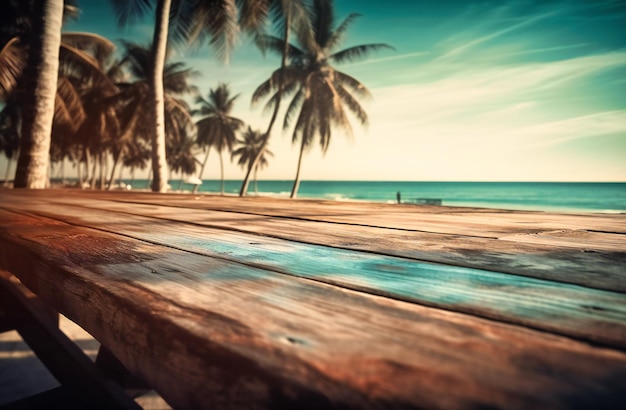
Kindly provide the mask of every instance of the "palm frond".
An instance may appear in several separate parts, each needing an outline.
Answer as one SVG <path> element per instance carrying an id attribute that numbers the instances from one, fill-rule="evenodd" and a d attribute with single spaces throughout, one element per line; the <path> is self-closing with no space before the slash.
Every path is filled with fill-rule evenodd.
<path id="1" fill-rule="evenodd" d="M 268 51 L 272 52 L 281 57 L 285 48 L 284 39 L 275 36 L 260 34 L 254 37 L 254 41 L 257 46 L 264 54 Z M 302 58 L 306 54 L 301 49 L 294 45 L 288 42 L 287 47 L 287 55 L 288 59 L 295 59 Z"/>
<path id="2" fill-rule="evenodd" d="M 291 124 L 292 119 L 294 114 L 300 105 L 301 105 L 305 95 L 305 91 L 302 87 L 294 97 L 291 101 L 286 111 L 283 124 L 283 129 L 287 129 Z"/>
<path id="3" fill-rule="evenodd" d="M 231 50 L 235 43 L 239 31 L 237 7 L 234 0 L 209 0 L 196 3 L 197 5 L 194 9 L 194 17 L 190 20 L 192 23 L 188 29 L 189 35 L 188 43 L 193 44 L 200 44 L 207 40 L 217 54 L 219 58 L 224 61 L 228 61 Z"/>
<path id="4" fill-rule="evenodd" d="M 62 43 L 69 46 L 87 53 L 92 56 L 103 66 L 112 55 L 115 50 L 115 43 L 104 37 L 93 33 L 71 32 L 62 34 Z"/>
<path id="5" fill-rule="evenodd" d="M 253 101 L 251 101 L 253 105 L 255 104 L 269 94 L 272 90 L 272 83 L 271 78 L 270 78 L 257 87 L 253 93 L 251 100 Z"/>
<path id="6" fill-rule="evenodd" d="M 275 92 L 273 96 L 267 102 L 264 107 L 264 112 L 269 112 L 275 108 L 279 103 L 283 96 L 288 96 L 292 94 L 299 86 L 299 82 L 291 82 L 286 84 L 284 88 Z"/>
<path id="7" fill-rule="evenodd" d="M 199 72 L 190 68 L 182 69 L 185 65 L 181 63 L 181 64 L 174 68 L 167 66 L 164 71 L 163 80 L 164 89 L 167 93 L 179 95 L 186 94 L 197 94 L 197 87 L 191 84 L 190 81 L 194 78 L 199 77 Z"/>
<path id="8" fill-rule="evenodd" d="M 315 120 L 313 113 L 315 112 L 315 103 L 313 98 L 310 95 L 305 97 L 302 103 L 298 118 L 294 127 L 294 131 L 292 135 L 292 143 L 296 143 L 300 138 L 303 147 L 310 145 L 312 136 L 311 127 L 312 124 Z"/>
<path id="9" fill-rule="evenodd" d="M 59 52 L 61 63 L 59 67 L 60 72 L 70 77 L 72 77 L 86 83 L 96 84 L 111 91 L 115 91 L 116 87 L 103 71 L 102 67 L 96 59 L 88 54 L 67 44 L 62 44 Z"/>
<path id="10" fill-rule="evenodd" d="M 368 124 L 368 118 L 367 114 L 363 108 L 359 103 L 343 86 L 339 85 L 336 89 L 341 100 L 355 115 L 358 118 L 362 125 L 367 126 Z"/>
<path id="11" fill-rule="evenodd" d="M 76 20 L 79 18 L 80 14 L 80 10 L 75 1 L 65 1 L 63 12 L 63 21 L 64 23 L 68 21 L 69 20 Z"/>
<path id="12" fill-rule="evenodd" d="M 142 18 L 153 8 L 154 2 L 150 0 L 110 0 L 119 24 L 121 26 L 126 26 L 135 22 Z"/>
<path id="13" fill-rule="evenodd" d="M 371 94 L 369 91 L 362 83 L 351 76 L 339 71 L 334 70 L 335 81 L 343 86 L 347 86 L 355 93 L 362 98 L 371 99 Z"/>
<path id="14" fill-rule="evenodd" d="M 360 59 L 366 57 L 373 52 L 384 49 L 396 50 L 389 45 L 382 43 L 375 44 L 361 45 L 348 48 L 333 54 L 329 56 L 329 60 L 338 63 L 342 63 L 346 61 L 352 61 Z"/>
<path id="15" fill-rule="evenodd" d="M 144 79 L 149 78 L 150 68 L 152 66 L 151 53 L 150 49 L 137 43 L 122 40 L 120 41 L 125 48 L 125 52 L 121 64 L 126 67 L 134 78 L 139 79 Z"/>
<path id="16" fill-rule="evenodd" d="M 189 112 L 189 108 L 187 104 L 181 99 L 177 99 L 169 97 L 165 97 L 165 109 L 166 113 L 173 114 L 180 118 L 184 119 L 185 126 L 193 126 L 193 120 Z"/>
<path id="17" fill-rule="evenodd" d="M 2 109 L 0 112 L 0 150 L 8 159 L 12 159 L 17 152 L 19 144 L 20 132 L 19 128 L 20 126 L 20 113 L 19 106 L 17 103 L 9 101 Z"/>
<path id="18" fill-rule="evenodd" d="M 293 87 L 293 84 L 302 81 L 302 77 L 306 74 L 301 70 L 295 67 L 289 67 L 280 68 L 274 71 L 269 79 L 263 83 L 253 92 L 252 99 L 252 103 L 253 105 L 268 95 L 273 91 L 281 89 L 286 90 Z"/>
<path id="19" fill-rule="evenodd" d="M 13 37 L 0 51 L 0 101 L 4 102 L 8 100 L 9 96 L 14 90 L 25 67 L 27 58 L 26 53 L 20 42 L 19 37 Z"/>
<path id="20" fill-rule="evenodd" d="M 315 39 L 315 31 L 312 25 L 312 21 L 309 17 L 310 1 L 306 0 L 283 0 L 279 2 L 281 7 L 280 14 L 282 18 L 278 20 L 278 27 L 281 32 L 285 32 L 283 24 L 289 24 L 292 34 L 290 37 L 294 37 L 304 50 L 312 50 L 316 48 Z"/>
<path id="21" fill-rule="evenodd" d="M 276 3 L 271 0 L 239 0 L 238 4 L 240 12 L 239 23 L 243 30 L 249 33 L 255 33 L 262 29 L 267 21 L 270 11 L 271 4 Z"/>
<path id="22" fill-rule="evenodd" d="M 55 103 L 55 120 L 65 124 L 68 124 L 73 131 L 75 131 L 85 119 L 85 114 L 79 93 L 65 76 L 58 79 L 57 92 Z"/>
<path id="23" fill-rule="evenodd" d="M 262 33 L 260 33 L 254 36 L 254 42 L 257 47 L 261 50 L 264 55 L 269 51 L 276 53 L 278 55 L 282 55 L 284 44 L 284 39 L 275 36 Z"/>
<path id="24" fill-rule="evenodd" d="M 334 22 L 334 14 L 332 0 L 314 0 L 312 5 L 310 19 L 311 20 L 315 37 L 315 44 L 325 50 L 326 46 L 332 35 L 332 29 Z"/>
<path id="25" fill-rule="evenodd" d="M 330 50 L 338 46 L 344 39 L 346 30 L 353 24 L 356 19 L 362 16 L 361 14 L 357 13 L 352 13 L 338 26 L 330 36 L 326 44 L 323 45 L 325 49 Z"/>
<path id="26" fill-rule="evenodd" d="M 194 19 L 194 10 L 197 2 L 193 0 L 176 0 L 171 3 L 169 19 L 169 24 L 168 37 L 175 46 L 184 46 L 188 45 L 191 29 Z"/>

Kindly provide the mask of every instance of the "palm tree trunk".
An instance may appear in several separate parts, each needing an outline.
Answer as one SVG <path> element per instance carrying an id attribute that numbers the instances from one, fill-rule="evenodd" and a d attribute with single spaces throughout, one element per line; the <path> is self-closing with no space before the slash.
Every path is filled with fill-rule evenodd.
<path id="1" fill-rule="evenodd" d="M 296 197 L 299 188 L 300 182 L 300 176 L 301 166 L 305 145 L 305 140 L 303 137 L 297 167 L 297 171 L 294 183 L 290 197 L 292 199 Z"/>
<path id="2" fill-rule="evenodd" d="M 40 0 L 34 2 L 35 8 L 32 27 L 34 31 L 30 39 L 28 63 L 23 78 L 26 83 L 25 102 L 22 112 L 22 124 L 20 144 L 20 153 L 16 170 L 14 187 L 21 188 L 41 189 L 46 187 L 50 144 L 59 65 L 59 52 L 61 41 L 61 30 L 64 4 L 63 0 Z"/>
<path id="3" fill-rule="evenodd" d="M 82 168 L 82 164 L 80 160 L 77 160 L 76 164 L 77 172 L 77 176 L 79 189 L 83 189 L 83 181 Z"/>
<path id="4" fill-rule="evenodd" d="M 209 148 L 208 146 L 206 155 L 201 167 L 198 177 L 201 181 L 202 180 L 205 167 L 208 161 L 210 150 L 210 146 Z M 195 184 L 193 190 L 193 194 L 196 194 L 198 190 L 199 186 L 199 184 Z"/>
<path id="5" fill-rule="evenodd" d="M 107 184 L 107 190 L 111 190 L 114 182 L 116 168 L 122 156 L 122 152 L 119 152 L 118 155 L 114 155 L 114 160 L 109 180 Z"/>
<path id="6" fill-rule="evenodd" d="M 65 158 L 62 158 L 61 165 L 61 182 L 64 186 L 66 184 L 65 167 Z"/>
<path id="7" fill-rule="evenodd" d="M 7 157 L 7 164 L 5 173 L 4 182 L 3 184 L 5 187 L 8 186 L 8 182 L 9 178 L 11 164 L 12 162 L 12 158 Z"/>
<path id="8" fill-rule="evenodd" d="M 105 152 L 101 152 L 99 155 L 99 163 L 100 161 L 99 168 L 99 189 L 104 191 L 105 187 L 105 157 Z"/>
<path id="9" fill-rule="evenodd" d="M 258 194 L 258 165 L 257 165 L 254 170 L 254 184 L 255 194 L 259 195 Z"/>
<path id="10" fill-rule="evenodd" d="M 281 87 L 271 119 L 264 137 L 264 141 L 256 155 L 253 162 L 249 166 L 240 190 L 239 195 L 241 197 L 246 195 L 248 188 L 251 171 L 257 167 L 262 156 L 264 149 L 268 142 L 270 134 L 278 114 L 282 98 L 283 70 L 287 63 L 287 56 L 288 52 L 291 18 L 289 11 L 286 17 L 285 15 L 284 40 L 281 62 L 280 81 L 280 87 Z"/>
<path id="11" fill-rule="evenodd" d="M 96 184 L 97 172 L 96 174 L 98 161 L 97 160 L 96 155 L 94 155 L 92 159 L 93 161 L 92 169 L 91 174 L 90 189 L 95 189 Z"/>
<path id="12" fill-rule="evenodd" d="M 149 102 L 152 113 L 153 125 L 152 134 L 152 160 L 153 180 L 151 186 L 153 192 L 167 192 L 167 169 L 165 141 L 164 102 L 163 73 L 166 55 L 168 29 L 169 25 L 169 17 L 171 5 L 171 0 L 159 0 L 157 4 L 155 28 L 153 37 L 152 52 L 153 63 L 151 77 Z"/>
<path id="13" fill-rule="evenodd" d="M 119 170 L 118 181 L 121 185 L 123 178 L 123 174 L 124 166 L 123 162 L 120 166 Z"/>
<path id="14" fill-rule="evenodd" d="M 84 167 L 85 173 L 84 178 L 84 182 L 89 183 L 90 179 L 90 175 L 89 171 L 90 167 L 91 155 L 89 148 L 85 148 L 85 162 Z M 81 188 L 82 190 L 82 186 L 81 184 Z"/>
<path id="15" fill-rule="evenodd" d="M 220 150 L 220 159 L 221 177 L 221 195 L 224 195 L 224 171 L 223 158 L 223 154 Z"/>

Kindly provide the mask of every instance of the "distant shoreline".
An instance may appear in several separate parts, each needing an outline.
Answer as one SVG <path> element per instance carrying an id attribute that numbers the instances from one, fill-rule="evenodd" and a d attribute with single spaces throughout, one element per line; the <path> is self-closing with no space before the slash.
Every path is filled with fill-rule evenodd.
<path id="1" fill-rule="evenodd" d="M 626 183 L 611 182 L 450 182 L 370 181 L 327 181 L 303 180 L 298 193 L 298 199 L 314 199 L 334 201 L 349 201 L 398 204 L 398 194 L 402 204 L 440 205 L 453 207 L 567 213 L 621 214 L 626 213 Z M 262 197 L 289 198 L 293 182 L 289 180 L 261 180 L 256 183 L 252 180 L 247 196 L 257 195 Z M 116 190 L 150 191 L 148 180 L 124 178 L 120 181 L 115 180 Z M 206 179 L 200 187 L 198 194 L 221 195 L 221 180 Z M 168 181 L 172 189 L 168 192 L 190 194 L 194 186 L 175 179 Z M 229 196 L 237 196 L 241 186 L 241 180 L 224 180 L 224 193 Z M 52 179 L 52 188 L 78 189 L 76 179 L 67 177 L 65 185 L 61 179 Z M 3 180 L 0 187 L 5 185 Z"/>

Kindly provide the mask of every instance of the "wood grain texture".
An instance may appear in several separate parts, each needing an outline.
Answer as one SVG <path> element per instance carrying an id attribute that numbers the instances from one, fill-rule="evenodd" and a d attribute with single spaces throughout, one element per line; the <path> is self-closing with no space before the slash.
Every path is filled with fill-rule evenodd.
<path id="1" fill-rule="evenodd" d="M 0 266 L 13 272 L 34 292 L 94 335 L 129 369 L 151 383 L 176 408 L 478 408 L 622 408 L 625 402 L 624 294 L 564 284 L 570 272 L 558 253 L 576 251 L 584 257 L 568 261 L 583 286 L 585 269 L 600 288 L 620 280 L 623 269 L 623 215 L 567 215 L 467 209 L 392 206 L 295 201 L 132 194 L 121 195 L 65 191 L 3 191 L 0 214 Z M 527 278 L 447 267 L 425 268 L 416 255 L 433 255 L 463 262 L 465 253 L 476 252 L 472 265 L 511 259 L 503 265 L 524 271 L 524 252 L 530 252 Z M 465 314 L 393 299 L 409 291 L 409 302 L 421 297 L 440 298 L 441 304 L 474 303 L 475 308 L 491 311 L 499 320 L 476 317 L 482 313 Z M 549 326 L 538 332 L 533 323 L 503 324 L 506 314 L 521 315 Z M 615 269 L 593 270 L 594 253 L 608 259 L 615 253 Z M 558 335 L 570 320 L 579 334 Z M 356 284 L 352 290 L 335 284 L 337 280 Z M 552 265 L 536 273 L 541 261 Z M 571 337 L 597 342 L 587 344 Z M 432 231 L 414 228 L 421 224 Z"/>
<path id="2" fill-rule="evenodd" d="M 501 272 L 580 285 L 600 289 L 626 293 L 626 235 L 615 233 L 589 231 L 596 225 L 596 215 L 585 215 L 586 224 L 577 231 L 555 230 L 536 233 L 505 234 L 498 238 L 434 232 L 426 232 L 313 221 L 306 219 L 234 212 L 226 206 L 232 199 L 228 197 L 222 211 L 198 209 L 206 201 L 218 202 L 221 198 L 203 198 L 196 200 L 187 196 L 190 208 L 172 206 L 164 199 L 162 205 L 139 204 L 124 202 L 103 200 L 100 195 L 79 198 L 77 203 L 70 198 L 59 198 L 55 201 L 64 205 L 72 204 L 90 208 L 105 209 L 197 224 L 217 228 L 251 233 L 295 241 L 404 257 L 412 259 Z M 51 202 L 31 201 L 33 205 L 39 204 L 38 210 L 46 209 Z M 423 215 L 407 210 L 415 207 L 398 207 L 420 219 Z M 609 221 L 626 219 L 625 216 L 607 215 Z M 361 215 L 361 220 L 367 220 L 373 211 Z M 174 202 L 182 203 L 184 199 L 177 195 Z M 283 207 L 289 208 L 290 202 L 282 201 Z M 603 214 L 600 219 L 607 224 Z M 382 204 L 374 204 L 375 210 Z M 559 215 L 551 215 L 552 220 Z M 449 222 L 455 226 L 459 222 Z"/>
<path id="3" fill-rule="evenodd" d="M 621 380 L 626 376 L 626 354 L 614 350 L 597 348 L 567 339 L 486 320 L 364 294 L 168 248 L 43 219 L 2 214 L 2 264 L 19 273 L 25 283 L 108 346 L 125 365 L 151 382 L 169 403 L 181 408 L 246 406 L 272 407 L 309 406 L 466 408 L 484 405 L 565 408 L 586 403 L 616 404 L 626 399 Z"/>
<path id="4" fill-rule="evenodd" d="M 67 207 L 47 203 L 45 206 L 30 205 L 29 209 L 69 223 L 119 234 L 132 238 L 278 272 L 308 278 L 342 287 L 479 316 L 547 331 L 626 350 L 626 294 L 598 290 L 556 282 L 467 268 L 420 262 L 408 259 L 309 244 L 176 222 L 164 224 L 161 220 L 96 209 L 72 208 L 72 212 L 67 212 Z"/>

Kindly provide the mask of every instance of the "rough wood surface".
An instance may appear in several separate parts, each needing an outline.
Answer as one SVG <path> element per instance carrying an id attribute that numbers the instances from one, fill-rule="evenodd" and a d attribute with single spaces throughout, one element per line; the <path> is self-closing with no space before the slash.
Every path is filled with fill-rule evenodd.
<path id="1" fill-rule="evenodd" d="M 172 195 L 121 195 L 46 191 L 9 193 L 2 192 L 0 219 L 0 265 L 18 275 L 29 288 L 89 331 L 110 349 L 128 368 L 145 378 L 176 408 L 243 407 L 467 408 L 482 407 L 529 408 L 619 408 L 626 403 L 623 294 L 561 283 L 557 264 L 551 281 L 489 273 L 478 280 L 464 273 L 446 277 L 455 291 L 442 298 L 442 308 L 462 289 L 478 292 L 492 311 L 500 315 L 519 301 L 519 310 L 511 316 L 525 316 L 547 326 L 512 324 L 461 313 L 421 305 L 417 297 L 396 300 L 407 292 L 406 275 L 419 278 L 421 263 L 409 255 L 410 236 L 399 242 L 400 253 L 394 253 L 392 236 L 384 230 L 420 235 L 424 244 L 440 239 L 474 238 L 497 243 L 500 236 L 533 235 L 555 236 L 561 242 L 557 249 L 580 249 L 576 242 L 548 232 L 572 230 L 597 234 L 623 235 L 624 215 L 563 215 L 522 213 L 519 220 L 536 218 L 539 225 L 515 226 L 515 212 L 472 210 L 465 234 L 461 217 L 446 223 L 444 210 L 414 207 L 324 203 L 225 198 L 188 198 Z M 359 280 L 346 270 L 351 266 L 372 276 L 387 273 L 377 281 L 350 289 L 332 284 L 337 280 Z M 553 333 L 549 323 L 568 322 L 580 323 L 578 339 L 596 340 L 591 344 Z M 599 254 L 615 253 L 622 268 L 623 246 L 612 236 L 593 248 Z M 415 231 L 402 221 L 420 224 L 421 214 L 435 232 Z M 516 241 L 522 249 L 540 248 L 550 253 L 551 244 Z M 356 235 L 360 250 L 336 244 Z M 372 229 L 351 219 L 379 224 Z M 497 299 L 493 299 L 498 292 L 510 295 L 508 300 Z M 401 261 L 406 270 L 391 274 Z M 614 278 L 597 281 L 605 287 Z M 354 229 L 346 235 L 338 227 Z M 381 287 L 399 285 L 381 293 Z M 588 297 L 594 302 L 581 309 Z M 190 218 L 186 223 L 170 220 Z"/>
<path id="2" fill-rule="evenodd" d="M 123 235 L 127 237 L 287 274 L 311 279 L 369 293 L 475 315 L 530 327 L 602 344 L 626 349 L 626 294 L 597 290 L 555 282 L 470 268 L 418 262 L 409 259 L 285 240 L 171 221 L 166 224 L 161 220 L 99 209 L 70 208 L 54 204 L 31 205 L 26 209 L 75 225 L 88 227 Z M 558 302 L 550 303 L 545 301 L 546 295 Z"/>
<path id="3" fill-rule="evenodd" d="M 393 217 L 386 218 L 386 228 L 311 220 L 311 201 L 289 201 L 258 197 L 259 206 L 253 215 L 251 206 L 231 205 L 234 199 L 226 197 L 195 197 L 175 195 L 164 196 L 159 201 L 146 194 L 113 196 L 99 193 L 88 198 L 81 196 L 76 202 L 71 195 L 54 198 L 63 205 L 72 204 L 76 206 L 110 210 L 172 220 L 302 242 L 404 257 L 413 259 L 501 272 L 562 282 L 626 293 L 626 235 L 620 232 L 626 220 L 625 215 L 579 215 L 532 213 L 522 213 L 517 221 L 512 211 L 486 210 L 473 210 L 469 212 L 463 208 L 451 208 L 451 212 L 467 216 L 465 221 L 451 220 L 446 222 L 453 227 L 430 232 L 391 228 L 396 223 Z M 363 204 L 358 203 L 361 221 L 369 221 L 381 208 L 388 213 L 403 212 L 418 221 L 434 212 L 441 213 L 440 207 L 419 207 L 372 204 L 370 210 Z M 477 220 L 487 228 L 478 235 L 442 233 L 453 229 L 459 231 Z M 333 202 L 319 202 L 318 215 L 336 215 L 347 212 Z M 528 214 L 536 219 L 556 220 L 542 232 L 527 220 Z M 43 205 L 36 209 L 46 209 L 51 200 L 38 201 L 29 197 L 29 203 Z M 491 225 L 495 225 L 502 235 L 495 237 Z M 506 217 L 510 222 L 504 223 L 493 215 Z M 280 205 L 284 210 L 284 215 L 276 217 Z M 354 204 L 348 203 L 347 208 L 354 211 Z M 221 204 L 221 211 L 209 210 L 218 208 L 216 203 Z M 142 203 L 147 201 L 159 203 L 156 205 Z M 520 231 L 519 225 L 525 226 L 526 231 Z M 608 231 L 593 231 L 601 227 Z M 299 208 L 304 208 L 299 214 L 295 211 Z M 565 220 L 558 224 L 559 216 Z M 82 214 L 77 208 L 74 214 Z M 114 201 L 104 200 L 110 196 Z"/>

